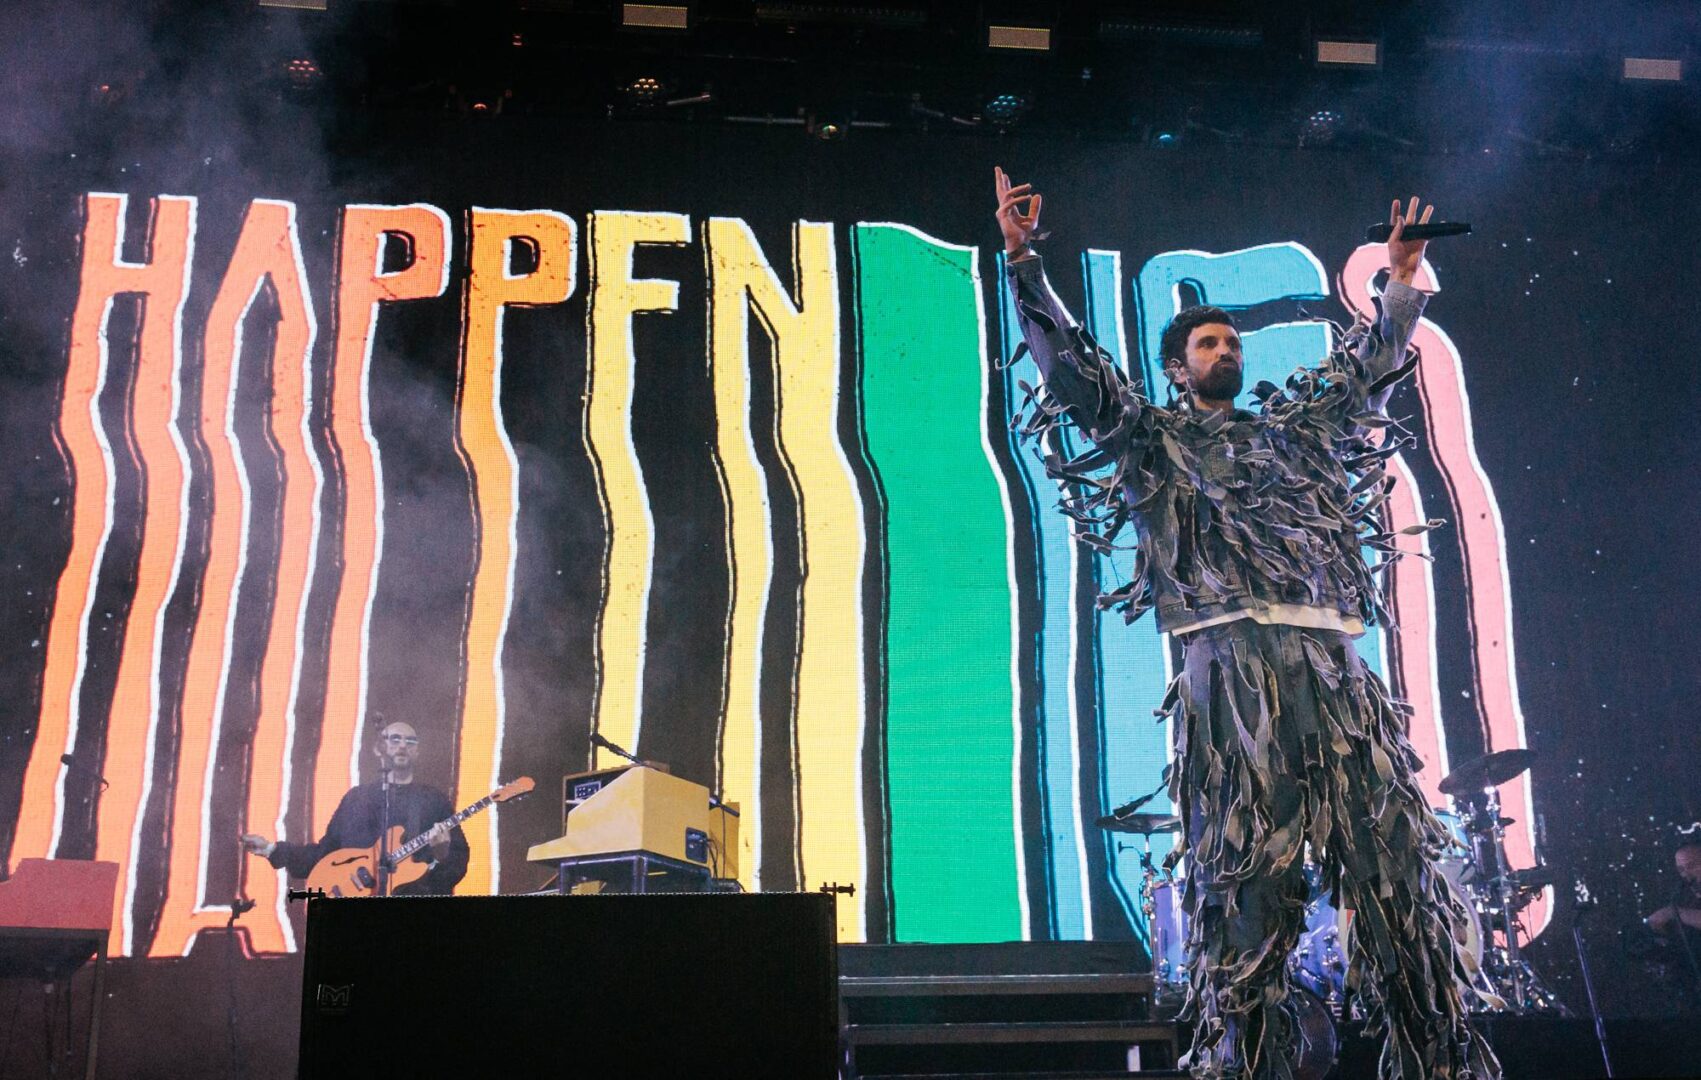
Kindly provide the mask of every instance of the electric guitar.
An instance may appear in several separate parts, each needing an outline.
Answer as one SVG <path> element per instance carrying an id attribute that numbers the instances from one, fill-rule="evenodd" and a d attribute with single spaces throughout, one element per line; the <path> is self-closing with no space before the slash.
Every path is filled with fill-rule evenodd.
<path id="1" fill-rule="evenodd" d="M 307 879 L 307 890 L 321 890 L 329 897 L 380 896 L 380 864 L 388 871 L 382 875 L 386 893 L 424 877 L 430 864 L 413 860 L 411 856 L 428 845 L 429 828 L 411 840 L 402 843 L 403 826 L 397 825 L 389 828 L 384 836 L 370 847 L 338 849 L 324 856 L 314 867 Z M 536 785 L 530 777 L 521 777 L 505 785 L 438 824 L 453 827 L 493 805 L 516 799 L 532 791 Z"/>

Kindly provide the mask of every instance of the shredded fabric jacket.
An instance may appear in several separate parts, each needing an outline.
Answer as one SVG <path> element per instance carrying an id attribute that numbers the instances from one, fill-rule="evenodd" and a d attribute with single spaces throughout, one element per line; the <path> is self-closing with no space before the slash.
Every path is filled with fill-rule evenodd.
<path id="1" fill-rule="evenodd" d="M 1399 557 L 1392 535 L 1379 529 L 1377 511 L 1395 480 L 1385 472 L 1384 460 L 1415 442 L 1382 413 L 1392 386 L 1415 368 L 1407 346 L 1427 297 L 1409 286 L 1390 281 L 1382 297 L 1380 319 L 1352 326 L 1320 367 L 1297 370 L 1281 388 L 1264 381 L 1252 390 L 1258 410 L 1199 411 L 1184 400 L 1170 407 L 1155 405 L 1068 314 L 1045 280 L 1041 259 L 1034 256 L 1007 264 L 1025 342 L 1044 379 L 1041 389 L 1021 384 L 1028 397 L 1017 410 L 1021 433 L 1054 448 L 1063 444 L 1046 436 L 1073 425 L 1093 446 L 1076 457 L 1047 453 L 1047 472 L 1070 487 L 1062 508 L 1085 527 L 1082 540 L 1108 551 L 1130 524 L 1139 535 L 1131 580 L 1099 600 L 1131 621 L 1155 608 L 1159 630 L 1167 631 L 1216 617 L 1278 604 L 1319 608 L 1372 625 L 1383 613 L 1375 575 Z M 1373 570 L 1362 555 L 1365 547 L 1385 554 Z"/>
<path id="2" fill-rule="evenodd" d="M 1082 540 L 1108 550 L 1131 524 L 1138 536 L 1132 581 L 1099 599 L 1132 620 L 1155 607 L 1159 629 L 1179 633 L 1186 659 L 1159 710 L 1173 719 L 1176 746 L 1167 779 L 1183 831 L 1167 865 L 1186 856 L 1189 988 L 1182 1016 L 1194 1024 L 1193 1044 L 1182 1061 L 1196 1080 L 1295 1080 L 1299 1015 L 1288 968 L 1315 888 L 1354 911 L 1346 986 L 1366 1008 L 1367 1031 L 1385 1036 L 1376 1074 L 1383 1080 L 1493 1080 L 1500 1072 L 1490 1047 L 1468 1024 L 1472 960 L 1457 944 L 1466 916 L 1434 862 L 1446 838 L 1415 780 L 1421 762 L 1406 737 L 1407 715 L 1353 648 L 1348 630 L 1384 616 L 1375 574 L 1399 556 L 1378 512 L 1394 482 L 1384 461 L 1412 441 L 1385 417 L 1389 389 L 1416 366 L 1407 345 L 1426 298 L 1406 285 L 1388 284 L 1377 320 L 1353 325 L 1320 365 L 1254 388 L 1257 410 L 1227 413 L 1153 404 L 1070 317 L 1048 286 L 1037 257 L 1009 264 L 1024 338 L 1044 380 L 1019 407 L 1017 427 L 1047 448 L 1047 471 L 1063 483 L 1063 509 L 1082 524 Z M 1092 447 L 1068 458 L 1065 428 L 1075 428 Z M 1372 568 L 1365 547 L 1383 553 Z"/>

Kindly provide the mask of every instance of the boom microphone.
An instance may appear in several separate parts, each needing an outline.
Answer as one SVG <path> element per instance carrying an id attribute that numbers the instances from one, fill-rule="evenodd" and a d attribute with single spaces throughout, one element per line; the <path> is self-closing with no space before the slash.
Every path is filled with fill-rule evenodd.
<path id="1" fill-rule="evenodd" d="M 590 737 L 590 741 L 595 745 L 636 764 L 642 764 L 641 760 L 623 748 L 597 733 L 593 732 Z"/>
<path id="2" fill-rule="evenodd" d="M 1415 240 L 1426 240 L 1449 236 L 1471 234 L 1472 226 L 1467 222 L 1457 222 L 1435 221 L 1427 223 L 1408 223 L 1402 231 L 1402 239 Z M 1370 242 L 1387 242 L 1392 234 L 1393 226 L 1386 222 L 1381 222 L 1366 228 L 1365 239 Z"/>

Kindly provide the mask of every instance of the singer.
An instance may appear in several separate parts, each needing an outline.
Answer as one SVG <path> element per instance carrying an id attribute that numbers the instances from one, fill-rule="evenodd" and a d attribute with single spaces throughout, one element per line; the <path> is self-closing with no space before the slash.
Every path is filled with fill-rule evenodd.
<path id="1" fill-rule="evenodd" d="M 1253 389 L 1254 409 L 1235 406 L 1243 382 L 1241 340 L 1229 313 L 1209 306 L 1183 310 L 1160 338 L 1169 401 L 1150 401 L 1074 320 L 1051 290 L 1033 246 L 1042 198 L 996 169 L 997 212 L 1023 335 L 1044 382 L 1021 430 L 1042 442 L 1050 474 L 1065 485 L 1064 509 L 1104 548 L 1131 522 L 1138 536 L 1131 581 L 1098 601 L 1134 619 L 1154 608 L 1158 627 L 1181 640 L 1185 661 L 1164 702 L 1176 731 L 1170 790 L 1184 827 L 1172 861 L 1186 856 L 1190 983 L 1186 1013 L 1197 1025 L 1186 1063 L 1195 1078 L 1289 1079 L 1296 1024 L 1288 998 L 1288 959 L 1302 931 L 1308 884 L 1303 871 L 1308 849 L 1327 889 L 1355 911 L 1352 984 L 1386 1039 L 1378 1073 L 1387 1080 L 1487 1080 L 1500 1074 L 1493 1052 L 1468 1024 L 1462 962 L 1452 929 L 1462 917 L 1434 865 L 1445 836 L 1413 778 L 1420 763 L 1405 736 L 1406 715 L 1355 651 L 1353 639 L 1386 615 L 1365 545 L 1396 559 L 1395 538 L 1380 529 L 1375 507 L 1394 482 L 1382 462 L 1409 441 L 1383 411 L 1393 385 L 1416 366 L 1407 344 L 1428 297 L 1411 286 L 1427 244 L 1403 238 L 1404 226 L 1429 221 L 1433 209 L 1393 202 L 1387 246 L 1391 270 L 1376 322 L 1353 325 L 1318 366 Z M 1060 451 L 1066 426 L 1094 445 L 1070 460 Z"/>

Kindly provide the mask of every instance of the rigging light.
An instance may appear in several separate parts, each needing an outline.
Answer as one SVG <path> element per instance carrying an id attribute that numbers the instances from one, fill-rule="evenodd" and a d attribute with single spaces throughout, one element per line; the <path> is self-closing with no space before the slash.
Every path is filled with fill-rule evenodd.
<path id="1" fill-rule="evenodd" d="M 1320 38 L 1315 41 L 1314 59 L 1318 67 L 1376 68 L 1381 67 L 1381 53 L 1379 43 L 1373 40 L 1349 40 Z"/>

